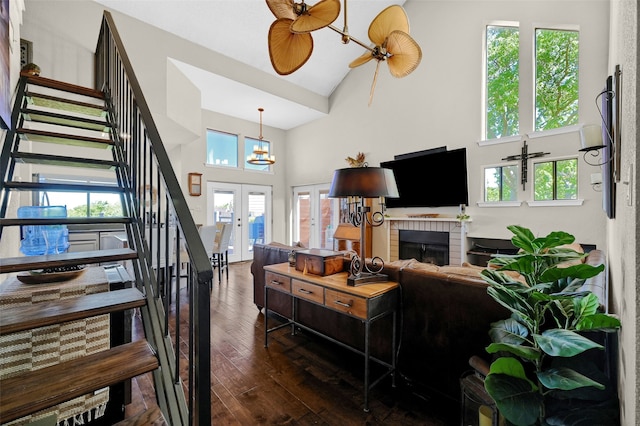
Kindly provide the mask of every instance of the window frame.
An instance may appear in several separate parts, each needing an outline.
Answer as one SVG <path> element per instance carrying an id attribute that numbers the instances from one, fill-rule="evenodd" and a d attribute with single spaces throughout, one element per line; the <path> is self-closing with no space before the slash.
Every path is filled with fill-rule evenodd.
<path id="1" fill-rule="evenodd" d="M 540 29 L 551 30 L 574 31 L 578 33 L 578 40 L 580 46 L 582 37 L 579 24 L 555 24 L 534 22 L 524 25 L 518 21 L 489 20 L 484 23 L 482 41 L 482 97 L 481 101 L 482 109 L 481 115 L 482 119 L 480 133 L 481 137 L 478 141 L 478 146 L 485 146 L 506 143 L 519 142 L 524 134 L 532 138 L 574 132 L 579 129 L 580 124 L 538 131 L 535 130 L 536 112 L 536 31 Z M 519 135 L 505 136 L 493 139 L 486 139 L 488 126 L 487 117 L 488 110 L 487 65 L 488 56 L 487 47 L 487 30 L 488 26 L 514 26 L 518 28 L 520 37 L 519 54 L 519 68 L 520 72 L 519 91 Z M 580 106 L 580 80 L 578 86 L 578 106 Z M 578 109 L 578 123 L 580 123 L 580 109 Z"/>
<path id="2" fill-rule="evenodd" d="M 532 183 L 531 188 L 531 203 L 537 203 L 535 204 L 546 203 L 546 204 L 553 203 L 572 203 L 580 201 L 579 168 L 580 162 L 578 156 L 564 156 L 550 159 L 546 158 L 540 158 L 536 160 L 532 160 L 531 169 L 531 179 Z M 576 164 L 576 172 L 575 176 L 576 184 L 576 198 L 568 199 L 557 199 L 557 162 L 566 161 L 568 160 L 575 160 Z M 548 200 L 535 200 L 536 186 L 536 165 L 545 163 L 553 163 L 553 179 L 552 186 L 553 198 Z"/>
<path id="3" fill-rule="evenodd" d="M 519 188 L 519 184 L 520 180 L 518 178 L 515 187 L 515 193 L 516 195 L 515 200 L 502 200 L 493 201 L 487 200 L 486 173 L 487 169 L 495 169 L 499 168 L 502 169 L 506 167 L 515 167 L 519 178 L 521 171 L 520 164 L 515 161 L 511 162 L 507 162 L 499 164 L 483 165 L 482 168 L 483 173 L 482 176 L 482 200 L 481 202 L 483 205 L 490 204 L 513 205 L 514 202 L 520 205 L 520 200 L 519 202 L 521 192 Z M 500 183 L 498 185 L 498 191 L 501 197 L 502 191 L 502 187 Z"/>
<path id="4" fill-rule="evenodd" d="M 570 127 L 579 126 L 580 120 L 580 33 L 580 29 L 579 25 L 560 25 L 534 24 L 532 28 L 532 58 L 533 86 L 532 99 L 533 103 L 532 107 L 533 111 L 531 133 L 540 133 L 551 132 Z M 537 129 L 537 116 L 538 82 L 537 78 L 538 70 L 538 43 L 537 34 L 539 30 L 573 32 L 577 33 L 578 40 L 577 87 L 577 96 L 576 100 L 577 106 L 577 117 L 575 123 L 553 128 Z"/>
<path id="5" fill-rule="evenodd" d="M 116 177 L 110 177 L 79 175 L 72 175 L 45 173 L 34 173 L 31 179 L 35 182 L 66 183 L 72 183 L 93 184 L 108 185 L 112 184 L 116 190 L 119 186 Z M 101 191 L 91 192 L 75 191 L 74 194 L 84 194 L 86 210 L 84 216 L 76 216 L 90 218 L 100 216 L 91 216 L 91 194 L 105 194 Z M 42 194 L 53 193 L 66 193 L 59 191 L 53 191 L 40 190 L 32 192 L 32 206 L 46 205 L 41 203 L 42 198 Z M 123 217 L 124 213 L 124 208 L 122 204 L 122 199 L 120 195 L 116 194 L 119 198 L 121 213 L 116 216 L 104 216 L 107 217 Z M 71 209 L 64 204 L 68 212 Z M 62 205 L 60 204 L 49 204 L 52 205 Z"/>
<path id="6" fill-rule="evenodd" d="M 253 145 L 260 143 L 267 148 L 268 155 L 272 155 L 272 142 L 263 138 L 261 139 L 249 136 L 243 136 L 244 158 L 245 159 L 243 162 L 245 170 L 253 172 L 269 173 L 272 172 L 272 165 L 266 165 L 262 166 L 254 165 L 247 163 L 246 158 L 253 152 Z"/>
<path id="7" fill-rule="evenodd" d="M 229 169 L 239 169 L 240 159 L 240 139 L 241 137 L 239 133 L 228 132 L 210 128 L 206 128 L 205 137 L 205 165 L 212 167 L 219 167 Z M 230 136 L 235 137 L 235 165 L 220 163 L 215 164 L 215 150 L 212 151 L 213 155 L 212 159 L 214 162 L 209 162 L 210 153 L 209 142 L 209 136 L 210 132 L 217 134 Z"/>
<path id="8" fill-rule="evenodd" d="M 481 141 L 500 140 L 507 138 L 520 140 L 520 133 L 514 135 L 508 135 L 497 138 L 487 138 L 488 126 L 488 111 L 489 107 L 488 78 L 488 27 L 508 27 L 517 29 L 519 40 L 519 47 L 522 40 L 520 22 L 516 21 L 491 21 L 484 24 L 483 38 L 482 59 L 482 76 L 483 80 L 482 91 L 482 101 L 483 109 L 482 120 Z M 518 71 L 518 87 L 520 88 L 522 83 L 520 78 L 521 70 L 521 61 L 520 54 L 521 49 L 519 48 Z M 521 124 L 520 104 L 518 107 L 518 131 L 520 132 Z M 520 99 L 520 94 L 518 94 L 518 102 Z"/>

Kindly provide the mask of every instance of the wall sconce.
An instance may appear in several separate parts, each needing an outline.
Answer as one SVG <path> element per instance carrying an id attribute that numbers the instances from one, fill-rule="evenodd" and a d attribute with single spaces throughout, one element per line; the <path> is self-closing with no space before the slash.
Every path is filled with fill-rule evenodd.
<path id="1" fill-rule="evenodd" d="M 594 158 L 599 156 L 603 148 L 607 148 L 603 141 L 602 128 L 600 125 L 590 124 L 588 125 L 584 125 L 580 128 L 579 132 L 581 147 L 580 152 L 583 152 L 583 158 L 586 163 L 592 166 L 601 166 L 607 161 L 606 159 L 599 163 L 590 162 L 586 155 L 589 154 Z"/>
<path id="2" fill-rule="evenodd" d="M 201 173 L 188 173 L 188 188 L 190 196 L 200 196 L 202 189 L 202 184 Z"/>
<path id="3" fill-rule="evenodd" d="M 352 168 L 339 169 L 335 171 L 329 193 L 329 197 L 336 198 L 347 198 L 349 222 L 353 225 L 360 228 L 360 255 L 356 254 L 352 259 L 350 267 L 350 275 L 347 281 L 347 285 L 354 286 L 374 282 L 387 281 L 387 276 L 379 273 L 384 268 L 384 263 L 381 258 L 374 256 L 370 266 L 366 264 L 366 224 L 376 227 L 383 224 L 385 207 L 384 197 L 398 198 L 399 196 L 393 170 L 377 167 L 356 167 Z M 372 212 L 370 207 L 365 205 L 365 198 L 380 198 L 381 211 Z"/>

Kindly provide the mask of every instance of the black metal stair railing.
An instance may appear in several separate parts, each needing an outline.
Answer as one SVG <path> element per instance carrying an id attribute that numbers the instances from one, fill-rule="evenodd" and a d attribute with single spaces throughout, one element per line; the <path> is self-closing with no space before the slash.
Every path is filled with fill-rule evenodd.
<path id="1" fill-rule="evenodd" d="M 141 225 L 130 228 L 128 238 L 129 246 L 137 251 L 142 262 L 133 265 L 136 281 L 143 284 L 149 302 L 143 310 L 143 323 L 148 340 L 156 346 L 161 367 L 154 374 L 154 384 L 159 405 L 173 424 L 209 424 L 211 419 L 210 392 L 210 287 L 213 276 L 212 268 L 171 163 L 111 15 L 105 10 L 96 51 L 96 87 L 104 91 L 109 106 L 116 157 L 124 166 L 118 174 L 119 183 L 124 188 L 123 203 L 131 211 L 125 212 Z M 172 276 L 179 283 L 180 271 L 172 271 L 188 261 L 189 271 L 187 281 L 188 315 L 182 315 L 179 287 L 175 291 L 175 306 L 170 308 Z M 180 343 L 183 339 L 189 343 L 188 377 L 180 377 Z M 169 309 L 175 309 L 175 324 L 169 324 Z M 188 324 L 188 336 L 179 335 L 184 323 Z M 188 396 L 183 389 L 183 384 L 188 385 Z"/>

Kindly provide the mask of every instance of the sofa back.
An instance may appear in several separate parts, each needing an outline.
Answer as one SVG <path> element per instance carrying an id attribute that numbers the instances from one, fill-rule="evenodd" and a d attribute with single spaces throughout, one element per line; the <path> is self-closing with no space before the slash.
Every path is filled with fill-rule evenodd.
<path id="1" fill-rule="evenodd" d="M 400 350 L 398 357 L 398 368 L 401 374 L 418 384 L 434 389 L 454 399 L 459 399 L 459 380 L 463 373 L 469 370 L 469 358 L 474 355 L 487 359 L 488 355 L 484 349 L 491 343 L 488 333 L 491 323 L 509 316 L 508 310 L 497 303 L 487 293 L 487 283 L 479 276 L 481 268 L 441 267 L 416 263 L 408 265 L 401 270 L 400 281 L 402 292 L 402 304 L 401 311 L 403 312 Z"/>

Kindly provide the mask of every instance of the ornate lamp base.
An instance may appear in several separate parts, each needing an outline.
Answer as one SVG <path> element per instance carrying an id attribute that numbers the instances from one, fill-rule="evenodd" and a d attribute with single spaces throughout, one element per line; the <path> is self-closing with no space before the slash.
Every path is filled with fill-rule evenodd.
<path id="1" fill-rule="evenodd" d="M 357 276 L 352 274 L 348 277 L 347 282 L 347 286 L 358 286 L 371 283 L 388 281 L 388 276 L 384 274 L 371 273 L 367 272 L 364 272 Z"/>

